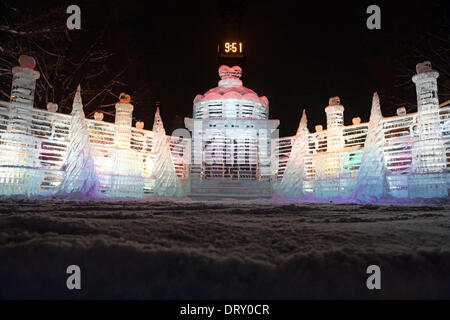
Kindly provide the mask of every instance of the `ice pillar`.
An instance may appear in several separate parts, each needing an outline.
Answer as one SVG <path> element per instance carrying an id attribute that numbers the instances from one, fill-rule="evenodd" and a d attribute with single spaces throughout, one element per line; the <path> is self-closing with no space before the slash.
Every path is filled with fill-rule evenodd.
<path id="1" fill-rule="evenodd" d="M 10 185 L 4 194 L 35 194 L 40 192 L 40 179 L 39 172 L 33 169 L 38 166 L 37 145 L 37 139 L 34 138 L 31 131 L 31 126 L 33 118 L 33 107 L 36 82 L 40 75 L 38 71 L 34 70 L 36 63 L 34 58 L 22 55 L 18 58 L 20 66 L 16 66 L 12 68 L 12 84 L 10 100 L 10 104 L 8 109 L 9 117 L 7 124 L 7 131 L 2 138 L 3 142 L 0 166 L 0 179 L 7 182 Z"/>
<path id="2" fill-rule="evenodd" d="M 34 100 L 34 95 L 36 84 L 36 80 L 40 77 L 40 73 L 34 69 L 36 63 L 33 57 L 22 55 L 19 58 L 19 62 L 20 66 L 13 67 L 12 70 L 13 77 L 12 84 L 10 101 L 16 106 L 24 107 L 29 109 L 33 108 Z"/>
<path id="3" fill-rule="evenodd" d="M 412 149 L 412 154 L 413 160 L 412 164 L 413 170 L 409 184 L 410 186 L 410 197 L 443 197 L 448 195 L 445 173 L 446 167 L 446 155 L 440 126 L 439 103 L 437 92 L 437 80 L 439 73 L 435 70 L 433 70 L 429 61 L 417 64 L 416 69 L 417 74 L 412 79 L 416 86 L 418 115 L 418 141 L 413 144 Z"/>
<path id="4" fill-rule="evenodd" d="M 344 107 L 340 103 L 339 97 L 333 97 L 329 99 L 329 105 L 325 109 L 327 120 L 327 152 L 340 152 L 343 146 L 342 128 L 344 123 L 343 117 Z"/>
<path id="5" fill-rule="evenodd" d="M 19 149 L 18 158 L 14 161 L 16 165 L 34 166 L 34 153 L 33 155 L 34 144 L 30 126 L 32 122 L 32 112 L 29 110 L 33 108 L 36 82 L 40 75 L 38 71 L 34 70 L 36 63 L 33 57 L 21 55 L 19 59 L 20 66 L 13 67 L 12 70 L 13 77 L 10 101 L 10 112 L 11 124 L 8 131 L 16 136 L 14 137 L 18 144 Z"/>
<path id="6" fill-rule="evenodd" d="M 115 147 L 121 149 L 129 149 L 130 147 L 131 134 L 132 118 L 133 106 L 130 102 L 130 96 L 126 94 L 122 93 L 119 98 L 120 100 L 115 106 L 115 123 L 116 127 L 115 134 Z"/>
<path id="7" fill-rule="evenodd" d="M 439 103 L 437 92 L 437 80 L 439 73 L 431 68 L 431 63 L 427 61 L 420 63 L 416 66 L 417 73 L 412 79 L 416 86 L 418 115 L 418 128 L 419 142 L 417 146 L 413 161 L 414 171 L 418 173 L 442 172 L 446 165 L 445 152 L 443 146 L 442 135 L 440 126 Z"/>
<path id="8" fill-rule="evenodd" d="M 133 106 L 130 102 L 130 96 L 122 92 L 119 97 L 119 101 L 115 106 L 115 124 L 114 147 L 114 159 L 112 171 L 112 185 L 111 196 L 118 197 L 118 196 L 139 197 L 143 197 L 143 181 L 141 176 L 142 168 L 139 164 L 139 160 L 136 153 L 131 148 L 131 141 L 132 119 Z"/>
<path id="9" fill-rule="evenodd" d="M 342 169 L 341 153 L 343 146 L 343 116 L 344 108 L 340 103 L 339 97 L 333 97 L 329 99 L 329 104 L 325 109 L 327 120 L 327 129 L 326 133 L 327 137 L 327 153 L 316 154 L 316 181 L 315 190 L 316 196 L 323 198 L 328 198 L 335 197 L 340 195 L 340 176 Z"/>
<path id="10" fill-rule="evenodd" d="M 130 96 L 122 92 L 119 97 L 120 101 L 115 106 L 116 109 L 115 114 L 115 126 L 114 147 L 115 157 L 113 167 L 113 175 L 127 175 L 134 174 L 134 163 L 133 159 L 129 159 L 131 155 L 130 150 L 131 134 L 132 118 L 133 106 L 130 102 Z"/>

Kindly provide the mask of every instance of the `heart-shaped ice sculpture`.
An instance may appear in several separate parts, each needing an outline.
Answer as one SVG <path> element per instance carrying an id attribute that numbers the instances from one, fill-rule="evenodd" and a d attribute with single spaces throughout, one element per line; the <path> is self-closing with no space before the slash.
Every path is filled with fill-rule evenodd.
<path id="1" fill-rule="evenodd" d="M 242 69 L 238 66 L 234 66 L 230 68 L 230 67 L 226 65 L 223 65 L 219 67 L 219 75 L 221 79 L 232 78 L 240 78 L 242 74 Z"/>

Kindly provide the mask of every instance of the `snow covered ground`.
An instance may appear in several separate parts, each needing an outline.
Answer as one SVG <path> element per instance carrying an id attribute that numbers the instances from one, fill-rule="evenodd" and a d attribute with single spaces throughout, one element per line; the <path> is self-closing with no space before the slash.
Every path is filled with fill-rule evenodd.
<path id="1" fill-rule="evenodd" d="M 286 299 L 309 298 L 450 298 L 450 204 L 436 204 L 399 205 L 383 204 L 283 204 L 271 205 L 266 202 L 220 202 L 202 203 L 190 201 L 168 202 L 115 202 L 12 200 L 0 200 L 0 298 L 91 298 L 224 299 L 259 298 Z M 66 267 L 73 264 L 79 265 L 82 273 L 82 291 L 66 290 Z M 366 267 L 375 263 L 381 267 L 381 291 L 369 291 L 366 287 Z"/>

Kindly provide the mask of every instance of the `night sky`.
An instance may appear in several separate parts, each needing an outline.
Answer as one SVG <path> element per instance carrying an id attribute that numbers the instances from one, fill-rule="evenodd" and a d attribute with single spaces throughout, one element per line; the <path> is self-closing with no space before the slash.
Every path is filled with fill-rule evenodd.
<path id="1" fill-rule="evenodd" d="M 270 105 L 270 118 L 280 119 L 280 132 L 282 136 L 294 134 L 298 125 L 302 109 L 306 108 L 311 132 L 316 124 L 326 125 L 324 108 L 328 103 L 328 97 L 339 95 L 345 108 L 345 124 L 350 124 L 352 117 L 360 116 L 363 121 L 368 121 L 373 91 L 379 91 L 384 116 L 394 115 L 396 107 L 401 105 L 401 99 L 415 104 L 415 89 L 408 77 L 412 75 L 416 63 L 426 59 L 417 59 L 417 47 L 423 56 L 430 50 L 430 34 L 448 36 L 448 6 L 445 1 L 315 1 L 255 1 L 238 1 L 243 14 L 241 20 L 241 37 L 246 46 L 247 55 L 243 66 L 243 85 L 268 98 Z M 183 117 L 192 117 L 192 102 L 196 94 L 203 93 L 216 86 L 219 79 L 217 70 L 220 63 L 217 53 L 217 44 L 223 37 L 224 24 L 219 6 L 227 6 L 227 1 L 126 1 L 70 1 L 82 8 L 82 37 L 88 37 L 99 30 L 104 30 L 104 45 L 115 54 L 111 67 L 128 66 L 120 80 L 126 84 L 122 91 L 132 94 L 135 118 L 145 120 L 147 130 L 151 128 L 156 101 L 160 101 L 162 116 L 168 133 L 183 125 Z M 366 9 L 371 3 L 381 6 L 381 30 L 367 30 L 366 25 Z M 39 11 L 53 3 L 38 1 L 28 5 Z M 396 87 L 403 72 L 408 85 Z M 408 105 L 408 112 L 416 111 L 414 105 Z M 438 79 L 444 82 L 448 76 Z M 233 8 L 235 0 L 228 5 Z"/>

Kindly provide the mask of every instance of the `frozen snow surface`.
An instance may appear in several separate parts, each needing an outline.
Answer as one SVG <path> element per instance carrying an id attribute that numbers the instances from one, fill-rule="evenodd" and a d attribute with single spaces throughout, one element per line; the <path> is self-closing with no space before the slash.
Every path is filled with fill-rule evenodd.
<path id="1" fill-rule="evenodd" d="M 349 298 L 353 299 L 450 298 L 450 205 L 448 201 L 427 200 L 422 203 L 405 205 L 385 204 L 290 203 L 284 198 L 253 201 L 221 201 L 202 203 L 184 199 L 173 202 L 156 199 L 152 201 L 94 201 L 26 200 L 6 198 L 0 200 L 0 298 L 79 299 L 136 299 L 252 299 Z M 73 264 L 80 266 L 82 274 L 82 291 L 66 290 L 66 267 Z M 381 291 L 371 291 L 366 288 L 366 268 L 373 263 L 381 267 Z"/>

